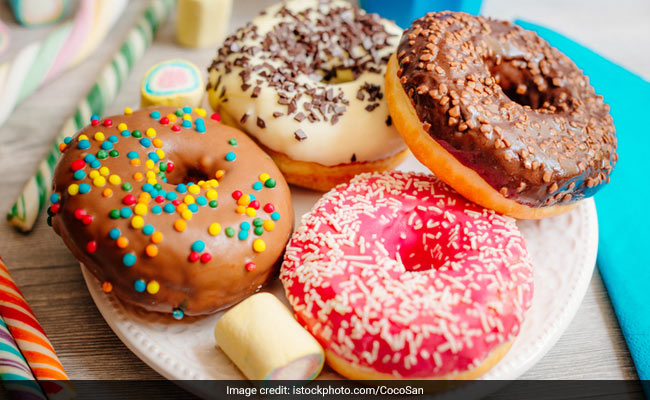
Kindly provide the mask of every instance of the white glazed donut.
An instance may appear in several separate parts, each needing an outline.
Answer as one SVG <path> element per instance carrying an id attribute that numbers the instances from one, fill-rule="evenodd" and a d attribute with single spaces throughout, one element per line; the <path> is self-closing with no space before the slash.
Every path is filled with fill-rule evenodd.
<path id="1" fill-rule="evenodd" d="M 225 122 L 240 128 L 256 139 L 271 155 L 291 182 L 304 186 L 324 190 L 350 178 L 347 174 L 394 167 L 406 153 L 404 144 L 392 124 L 384 96 L 384 78 L 387 62 L 401 36 L 401 29 L 392 22 L 365 12 L 341 0 L 293 0 L 272 6 L 226 40 L 209 70 L 208 94 L 211 106 L 223 116 Z M 317 182 L 312 182 L 314 175 L 318 176 Z"/>

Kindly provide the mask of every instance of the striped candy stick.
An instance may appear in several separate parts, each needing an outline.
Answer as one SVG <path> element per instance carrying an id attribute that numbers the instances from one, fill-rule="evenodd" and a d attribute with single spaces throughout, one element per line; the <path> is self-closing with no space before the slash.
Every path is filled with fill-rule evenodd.
<path id="1" fill-rule="evenodd" d="M 126 79 L 134 64 L 141 58 L 145 51 L 151 44 L 154 35 L 159 26 L 168 18 L 176 0 L 152 0 L 135 26 L 128 34 L 122 46 L 109 63 L 102 71 L 97 82 L 78 106 L 73 117 L 67 120 L 46 157 L 41 163 L 35 176 L 28 181 L 21 194 L 8 213 L 7 218 L 10 225 L 23 232 L 31 231 L 40 212 L 44 207 L 51 192 L 51 183 L 54 169 L 60 153 L 59 145 L 66 136 L 70 136 L 88 124 L 93 113 L 99 115 L 103 113 L 105 106 L 113 101 L 122 84 Z"/>
<path id="2" fill-rule="evenodd" d="M 37 382 L 26 361 L 17 346 L 3 319 L 0 316 L 0 379 L 4 387 L 11 393 L 13 398 L 18 398 L 26 400 L 45 400 L 46 398 Z"/>
<path id="3" fill-rule="evenodd" d="M 60 25 L 49 34 L 43 40 L 34 42 L 22 48 L 12 60 L 0 64 L 0 126 L 4 123 L 18 103 L 44 84 L 57 76 L 64 71 L 77 65 L 91 54 L 102 42 L 126 6 L 127 0 L 81 0 L 79 10 L 75 16 L 74 20 Z"/>
<path id="4" fill-rule="evenodd" d="M 10 32 L 6 25 L 0 20 L 0 55 L 5 52 L 9 45 L 10 41 Z"/>
<path id="5" fill-rule="evenodd" d="M 74 397 L 75 393 L 74 387 L 69 383 L 69 379 L 52 346 L 43 329 L 18 288 L 11 277 L 5 263 L 0 258 L 0 314 L 35 377 L 49 399 L 69 399 Z"/>

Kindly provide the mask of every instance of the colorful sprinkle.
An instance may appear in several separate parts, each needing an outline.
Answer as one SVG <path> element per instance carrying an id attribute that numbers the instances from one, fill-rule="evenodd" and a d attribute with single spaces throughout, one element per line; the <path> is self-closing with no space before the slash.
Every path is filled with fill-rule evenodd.
<path id="1" fill-rule="evenodd" d="M 134 216 L 131 220 L 131 226 L 135 229 L 139 229 L 143 228 L 144 224 L 144 220 L 141 216 L 137 215 L 139 216 Z"/>
<path id="2" fill-rule="evenodd" d="M 74 196 L 78 194 L 79 192 L 79 185 L 75 184 L 72 184 L 68 186 L 67 190 L 69 195 Z"/>
<path id="3" fill-rule="evenodd" d="M 151 236 L 150 240 L 151 240 L 152 243 L 157 244 L 161 243 L 163 238 L 163 236 L 161 232 L 154 232 Z"/>
<path id="4" fill-rule="evenodd" d="M 144 280 L 140 279 L 139 279 L 134 282 L 134 287 L 136 291 L 141 293 L 145 291 L 146 287 L 146 283 Z"/>
<path id="5" fill-rule="evenodd" d="M 266 231 L 270 231 L 269 232 L 274 230 L 275 226 L 274 222 L 270 220 L 265 220 L 263 226 Z"/>
<path id="6" fill-rule="evenodd" d="M 210 235 L 215 236 L 217 236 L 221 231 L 221 226 L 220 224 L 215 222 L 210 225 L 208 229 Z"/>
<path id="7" fill-rule="evenodd" d="M 97 248 L 97 242 L 93 240 L 92 240 L 88 242 L 86 246 L 86 250 L 90 253 L 92 253 L 96 252 Z"/>
<path id="8" fill-rule="evenodd" d="M 252 262 L 249 262 L 245 264 L 245 267 L 247 271 L 252 271 L 256 269 L 256 264 Z"/>
<path id="9" fill-rule="evenodd" d="M 184 314 L 182 310 L 180 309 L 174 309 L 172 313 L 173 318 L 177 320 L 181 320 L 183 318 Z"/>
<path id="10" fill-rule="evenodd" d="M 154 233 L 155 229 L 152 225 L 148 224 L 142 228 L 142 233 L 146 235 L 151 235 Z"/>
<path id="11" fill-rule="evenodd" d="M 129 208 L 125 207 L 120 210 L 120 216 L 123 218 L 130 218 L 132 215 L 132 210 Z"/>
<path id="12" fill-rule="evenodd" d="M 260 253 L 265 251 L 266 249 L 266 245 L 263 239 L 256 239 L 253 243 L 253 247 L 254 251 Z"/>
<path id="13" fill-rule="evenodd" d="M 81 183 L 79 186 L 79 193 L 84 194 L 89 193 L 91 189 L 90 185 L 87 183 Z"/>
<path id="14" fill-rule="evenodd" d="M 197 241 L 195 241 L 192 245 L 192 251 L 200 253 L 201 252 L 205 249 L 205 244 L 203 241 L 199 240 Z"/>
<path id="15" fill-rule="evenodd" d="M 272 220 L 276 221 L 280 219 L 280 214 L 277 212 L 273 212 L 272 214 L 271 212 L 271 216 Z"/>
<path id="16" fill-rule="evenodd" d="M 157 256 L 158 254 L 158 249 L 156 245 L 154 244 L 150 244 L 146 246 L 145 251 L 146 255 L 151 258 L 153 258 Z"/>
<path id="17" fill-rule="evenodd" d="M 225 157 L 226 160 L 230 162 L 235 161 L 236 157 L 235 153 L 233 152 L 228 152 Z"/>
<path id="18" fill-rule="evenodd" d="M 186 230 L 187 226 L 185 220 L 180 219 L 182 220 L 176 220 L 174 224 L 174 229 L 179 232 L 182 232 Z"/>
<path id="19" fill-rule="evenodd" d="M 154 281 L 149 282 L 146 289 L 148 293 L 153 295 L 159 292 L 160 288 L 160 286 L 158 282 L 154 280 Z"/>
<path id="20" fill-rule="evenodd" d="M 102 285 L 102 290 L 106 293 L 111 293 L 113 289 L 113 287 L 111 283 L 107 281 L 104 281 Z"/>
<path id="21" fill-rule="evenodd" d="M 116 240 L 120 237 L 121 233 L 119 229 L 115 228 L 113 228 L 109 233 L 109 237 L 114 240 Z"/>
<path id="22" fill-rule="evenodd" d="M 130 267 L 134 265 L 136 263 L 137 259 L 135 255 L 131 253 L 128 253 L 123 256 L 123 264 L 128 267 Z"/>

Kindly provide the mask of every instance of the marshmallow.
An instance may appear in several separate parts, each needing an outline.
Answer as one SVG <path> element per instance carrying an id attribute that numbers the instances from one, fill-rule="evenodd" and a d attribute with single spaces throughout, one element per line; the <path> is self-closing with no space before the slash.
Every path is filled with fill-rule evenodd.
<path id="1" fill-rule="evenodd" d="M 232 8 L 232 0 L 178 0 L 177 7 L 177 19 L 176 34 L 178 43 L 184 46 L 197 48 L 204 47 L 213 46 L 219 43 L 224 39 L 227 32 Z"/>
<path id="2" fill-rule="evenodd" d="M 249 380 L 313 380 L 320 372 L 324 363 L 324 353 L 321 346 L 294 318 L 291 312 L 281 303 L 279 299 L 270 293 L 262 292 L 249 297 L 224 314 L 217 322 L 214 333 L 217 343 L 228 357 L 234 362 Z"/>

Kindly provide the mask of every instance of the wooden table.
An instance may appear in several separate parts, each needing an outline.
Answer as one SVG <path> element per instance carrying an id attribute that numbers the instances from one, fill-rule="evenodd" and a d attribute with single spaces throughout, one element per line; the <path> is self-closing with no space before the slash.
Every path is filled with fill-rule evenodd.
<path id="1" fill-rule="evenodd" d="M 42 217 L 33 233 L 26 235 L 18 234 L 4 222 L 0 223 L 0 253 L 7 263 L 13 276 L 47 332 L 70 376 L 75 379 L 160 379 L 159 375 L 133 355 L 112 332 L 99 313 L 88 293 L 77 262 Z M 7 210 L 50 146 L 53 137 L 94 81 L 100 70 L 117 47 L 144 5 L 144 1 L 133 2 L 104 45 L 92 58 L 39 91 L 21 104 L 6 124 L 0 128 L 0 212 Z M 546 1 L 542 2 L 528 0 L 515 2 L 484 1 L 484 13 L 502 18 L 520 17 L 552 27 L 580 41 L 646 78 L 650 78 L 650 29 L 647 22 L 650 17 L 650 1 L 601 0 L 585 2 Z M 635 379 L 637 375 L 601 279 L 596 271 L 578 314 L 557 344 L 543 359 L 522 377 L 529 379 Z M 139 103 L 139 82 L 147 68 L 156 62 L 174 57 L 188 58 L 204 69 L 216 53 L 215 49 L 199 51 L 177 47 L 174 43 L 174 24 L 170 22 L 160 30 L 153 47 L 137 65 L 115 102 L 107 109 L 107 115 L 121 112 L 125 106 L 137 107 Z M 248 20 L 267 4 L 274 1 L 236 0 L 231 30 Z M 37 33 L 14 26 L 13 45 L 30 42 Z M 12 21 L 3 1 L 0 14 L 4 21 Z"/>

